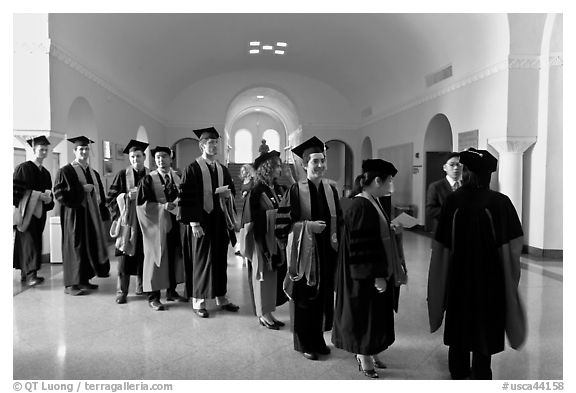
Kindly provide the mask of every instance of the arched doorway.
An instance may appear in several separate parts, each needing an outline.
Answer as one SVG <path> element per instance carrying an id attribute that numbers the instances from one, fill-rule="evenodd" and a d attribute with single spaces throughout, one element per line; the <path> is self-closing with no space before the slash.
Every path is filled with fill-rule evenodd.
<path id="1" fill-rule="evenodd" d="M 174 160 L 172 166 L 175 169 L 181 172 L 198 157 L 202 154 L 199 147 L 198 140 L 192 138 L 186 137 L 188 138 L 183 138 L 175 142 L 171 147 L 174 153 Z"/>
<path id="2" fill-rule="evenodd" d="M 229 158 L 231 162 L 241 164 L 252 162 L 259 154 L 259 147 L 262 139 L 266 139 L 270 150 L 276 150 L 282 153 L 286 144 L 286 133 L 284 125 L 278 117 L 266 111 L 249 112 L 237 119 L 230 127 L 231 154 Z"/>
<path id="3" fill-rule="evenodd" d="M 423 150 L 425 155 L 424 164 L 424 171 L 425 175 L 424 179 L 423 206 L 426 206 L 426 194 L 429 184 L 440 179 L 446 175 L 442 168 L 448 154 L 453 151 L 453 137 L 451 125 L 447 117 L 443 114 L 436 114 L 430 121 L 427 127 L 425 137 Z M 431 230 L 430 219 L 425 214 L 425 230 Z"/>
<path id="4" fill-rule="evenodd" d="M 100 151 L 100 141 L 93 111 L 91 106 L 85 97 L 77 97 L 72 103 L 69 110 L 66 128 L 66 138 L 84 135 L 95 142 L 90 147 L 90 166 L 102 173 L 102 165 Z M 64 139 L 61 144 L 55 146 L 54 151 L 61 154 L 62 163 L 70 162 L 73 158 L 72 145 Z"/>
<path id="5" fill-rule="evenodd" d="M 367 136 L 368 137 L 365 137 L 362 143 L 361 150 L 361 160 L 372 159 L 373 157 L 372 145 L 371 138 Z"/>
<path id="6" fill-rule="evenodd" d="M 327 170 L 324 177 L 335 181 L 339 192 L 339 196 L 342 196 L 346 194 L 347 190 L 351 190 L 353 185 L 353 152 L 349 145 L 339 140 L 333 140 L 326 142 L 327 149 L 326 154 Z"/>

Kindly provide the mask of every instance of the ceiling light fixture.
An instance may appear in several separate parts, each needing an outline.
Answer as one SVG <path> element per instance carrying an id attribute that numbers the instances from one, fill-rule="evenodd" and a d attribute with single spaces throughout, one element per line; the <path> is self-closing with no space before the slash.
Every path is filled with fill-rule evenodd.
<path id="1" fill-rule="evenodd" d="M 272 50 L 273 48 L 273 46 L 271 45 L 264 45 L 263 44 L 262 49 L 267 50 Z"/>
<path id="2" fill-rule="evenodd" d="M 260 44 L 260 42 L 258 41 L 252 41 L 251 43 L 250 41 L 250 46 L 259 46 Z"/>
<path id="3" fill-rule="evenodd" d="M 262 95 L 257 95 L 256 98 L 258 99 L 262 99 L 265 97 Z"/>
<path id="4" fill-rule="evenodd" d="M 283 50 L 275 50 L 274 52 L 275 54 L 284 55 L 285 53 L 285 51 Z"/>
<path id="5" fill-rule="evenodd" d="M 261 51 L 258 49 L 252 49 L 248 52 L 251 54 L 257 54 Z"/>
<path id="6" fill-rule="evenodd" d="M 283 42 L 278 42 L 277 41 L 276 46 L 281 47 L 287 47 L 287 43 Z"/>

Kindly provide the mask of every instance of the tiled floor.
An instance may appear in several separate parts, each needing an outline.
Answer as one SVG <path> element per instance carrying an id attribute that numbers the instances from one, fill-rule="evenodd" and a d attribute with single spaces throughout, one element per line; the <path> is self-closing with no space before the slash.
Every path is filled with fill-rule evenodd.
<path id="1" fill-rule="evenodd" d="M 92 280 L 101 287 L 87 296 L 72 297 L 63 293 L 61 265 L 44 265 L 41 274 L 48 279 L 41 287 L 23 290 L 19 280 L 19 271 L 14 271 L 13 324 L 13 379 L 159 379 L 170 380 L 193 379 L 276 379 L 294 380 L 321 379 L 366 379 L 358 370 L 351 354 L 332 348 L 332 354 L 316 362 L 308 361 L 292 349 L 292 336 L 288 328 L 277 331 L 264 329 L 251 314 L 245 268 L 240 258 L 230 252 L 228 269 L 229 295 L 241 308 L 238 314 L 216 311 L 213 303 L 209 305 L 212 312 L 209 319 L 200 319 L 192 313 L 190 303 L 171 304 L 168 311 L 153 312 L 143 297 L 130 294 L 126 305 L 115 305 L 116 263 L 112 262 L 112 277 Z M 562 263 L 523 259 L 521 294 L 526 304 L 529 324 L 528 338 L 524 348 L 517 352 L 509 348 L 493 357 L 494 379 L 563 379 L 562 304 Z M 409 285 L 402 289 L 399 312 L 396 316 L 396 342 L 381 356 L 389 366 L 379 379 L 420 380 L 448 379 L 447 362 L 447 349 L 442 342 L 442 329 L 434 334 L 429 334 L 425 296 L 429 256 L 429 239 L 419 234 L 405 232 L 405 250 L 409 272 Z M 288 305 L 283 305 L 274 315 L 288 323 Z M 326 341 L 330 344 L 330 333 L 326 333 Z M 131 293 L 136 286 L 133 277 Z"/>

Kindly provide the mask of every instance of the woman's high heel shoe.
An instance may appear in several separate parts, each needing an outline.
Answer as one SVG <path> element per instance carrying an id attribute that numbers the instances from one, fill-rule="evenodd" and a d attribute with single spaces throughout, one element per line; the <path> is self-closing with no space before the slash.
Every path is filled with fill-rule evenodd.
<path id="1" fill-rule="evenodd" d="M 268 323 L 267 321 L 260 317 L 259 320 L 260 325 L 269 329 L 274 330 L 279 330 L 279 326 L 276 326 L 278 325 Z"/>
<path id="2" fill-rule="evenodd" d="M 366 377 L 374 379 L 379 377 L 378 373 L 373 369 L 369 370 L 366 370 L 362 368 L 362 364 L 360 359 L 357 354 L 356 356 L 355 356 L 358 363 L 358 367 L 359 371 L 362 371 Z"/>

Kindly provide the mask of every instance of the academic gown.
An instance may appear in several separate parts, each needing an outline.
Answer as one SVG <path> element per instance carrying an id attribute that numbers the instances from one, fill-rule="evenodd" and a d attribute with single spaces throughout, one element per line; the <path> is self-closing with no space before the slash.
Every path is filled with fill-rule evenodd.
<path id="1" fill-rule="evenodd" d="M 128 275 L 141 275 L 142 271 L 144 256 L 143 249 L 142 232 L 139 225 L 136 225 L 134 229 L 137 231 L 137 240 L 134 255 L 130 256 L 117 249 L 116 250 L 116 256 L 118 256 L 118 271 Z M 111 220 L 117 219 L 120 214 L 116 198 L 122 193 L 128 193 L 126 178 L 126 169 L 122 169 L 115 176 L 108 192 L 107 199 L 107 205 L 111 213 Z M 146 173 L 144 169 L 139 173 L 131 167 L 134 174 L 134 182 L 137 187 Z M 131 201 L 130 208 L 133 209 L 133 214 L 136 214 L 135 207 L 135 201 Z"/>
<path id="2" fill-rule="evenodd" d="M 386 349 L 395 341 L 394 320 L 394 287 L 393 280 L 388 280 L 386 291 L 381 295 L 374 286 L 375 278 L 385 278 L 388 274 L 388 261 L 380 233 L 379 215 L 372 203 L 364 198 L 357 197 L 350 200 L 350 205 L 344 212 L 344 219 L 338 258 L 338 265 L 336 275 L 336 294 L 334 324 L 332 335 L 332 341 L 335 346 L 352 353 L 366 355 L 375 355 Z"/>
<path id="3" fill-rule="evenodd" d="M 322 233 L 314 235 L 316 240 L 320 270 L 317 285 L 309 286 L 304 278 L 293 283 L 290 306 L 291 323 L 294 336 L 294 349 L 300 352 L 315 352 L 323 350 L 325 343 L 321 332 L 332 329 L 334 310 L 334 283 L 337 260 L 337 252 L 332 248 L 330 240 L 331 232 L 331 218 L 323 183 L 318 188 L 308 179 L 310 194 L 311 221 L 322 220 L 327 224 Z M 285 242 L 293 224 L 299 221 L 303 221 L 299 197 L 299 185 L 296 183 L 291 185 L 284 198 L 279 209 L 275 233 L 280 240 Z M 341 224 L 341 210 L 336 189 L 331 185 L 337 216 L 337 226 Z"/>
<path id="4" fill-rule="evenodd" d="M 87 195 L 84 191 L 77 174 L 72 164 L 68 164 L 58 170 L 54 186 L 54 196 L 60 204 L 60 212 L 62 235 L 62 249 L 64 280 L 64 286 L 70 286 L 85 283 L 96 275 L 100 277 L 108 277 L 110 267 L 109 260 L 96 239 L 100 238 L 105 250 L 107 242 L 103 228 L 103 222 L 109 219 L 109 212 L 105 204 L 104 189 L 99 174 L 94 170 L 95 179 L 93 179 L 90 171 L 85 171 L 86 180 L 87 184 L 98 184 L 100 192 L 99 198 L 100 202 L 97 207 L 100 221 L 95 223 L 87 207 Z M 95 188 L 92 193 L 96 192 Z"/>
<path id="5" fill-rule="evenodd" d="M 219 196 L 214 193 L 218 184 L 218 173 L 208 165 L 212 186 L 213 209 L 209 214 L 204 210 L 203 199 L 204 190 L 202 174 L 199 163 L 195 161 L 184 170 L 180 191 L 180 221 L 186 225 L 183 242 L 186 273 L 186 286 L 187 296 L 199 299 L 209 299 L 226 295 L 227 291 L 227 259 L 228 245 L 232 240 L 233 246 L 236 242 L 234 231 L 227 228 L 225 217 L 220 205 Z M 235 194 L 234 184 L 227 168 L 222 165 L 223 185 L 228 185 L 233 195 Z M 204 232 L 204 236 L 196 239 L 192 233 L 191 222 L 199 222 Z"/>
<path id="6" fill-rule="evenodd" d="M 144 255 L 143 270 L 143 289 L 146 293 L 169 288 L 173 289 L 180 283 L 184 282 L 184 276 L 183 255 L 181 241 L 180 223 L 176 220 L 176 215 L 165 210 L 162 205 L 167 201 L 174 202 L 178 193 L 176 185 L 172 183 L 172 192 L 163 192 L 166 200 L 160 201 L 155 192 L 153 176 L 157 177 L 159 172 L 153 171 L 142 179 L 138 187 L 137 202 L 137 213 L 143 236 Z M 159 180 L 163 187 L 166 183 L 160 176 Z M 172 177 L 178 176 L 172 171 Z"/>
<path id="7" fill-rule="evenodd" d="M 444 335 L 444 344 L 465 350 L 478 352 L 488 356 L 504 350 L 504 336 L 506 331 L 512 348 L 517 348 L 523 343 L 526 332 L 526 325 L 524 311 L 517 291 L 520 274 L 519 258 L 522 246 L 523 231 L 515 209 L 508 197 L 498 192 L 487 189 L 474 189 L 465 185 L 448 196 L 443 206 L 433 246 L 428 283 L 428 304 L 431 330 L 435 331 L 440 327 L 445 310 L 446 316 Z"/>
<path id="8" fill-rule="evenodd" d="M 270 228 L 267 218 L 267 211 L 277 210 L 285 190 L 282 186 L 275 184 L 273 192 L 268 186 L 258 182 L 248 195 L 245 205 L 249 205 L 249 209 L 243 209 L 243 225 L 247 222 L 253 222 L 253 233 L 255 244 L 255 248 L 253 256 L 248 257 L 248 278 L 253 308 L 255 315 L 260 316 L 268 312 L 274 311 L 276 306 L 280 306 L 289 300 L 283 290 L 283 281 L 287 271 L 287 267 L 285 259 L 285 252 L 276 244 L 275 250 L 269 250 L 266 239 L 269 231 L 274 231 L 274 225 Z M 272 255 L 270 266 L 258 266 L 266 263 L 266 258 L 265 253 Z M 263 277 L 258 277 L 257 272 L 261 270 Z"/>
<path id="9" fill-rule="evenodd" d="M 15 229 L 14 247 L 13 254 L 13 267 L 17 269 L 21 269 L 23 276 L 41 268 L 42 246 L 42 236 L 46 220 L 46 213 L 54 208 L 54 201 L 44 205 L 40 200 L 43 205 L 41 218 L 32 216 L 30 223 L 25 231 L 21 232 Z M 52 183 L 50 174 L 46 168 L 42 167 L 41 170 L 33 161 L 26 161 L 16 167 L 13 176 L 13 206 L 17 208 L 27 190 L 32 190 L 42 192 L 52 189 Z"/>

